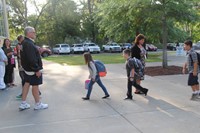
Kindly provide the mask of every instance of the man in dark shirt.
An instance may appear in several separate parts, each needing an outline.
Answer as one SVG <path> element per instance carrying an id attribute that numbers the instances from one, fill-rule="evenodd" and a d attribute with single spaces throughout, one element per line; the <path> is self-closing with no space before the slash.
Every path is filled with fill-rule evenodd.
<path id="1" fill-rule="evenodd" d="M 123 51 L 123 56 L 126 60 L 126 68 L 128 80 L 127 87 L 128 89 L 127 94 L 127 98 L 125 98 L 125 100 L 130 99 L 131 101 L 132 97 L 132 86 L 133 86 L 139 90 L 140 91 L 141 91 L 146 95 L 147 95 L 148 89 L 144 88 L 138 84 L 136 82 L 137 79 L 141 77 L 140 76 L 139 71 L 136 70 L 136 66 L 135 62 L 136 63 L 130 56 L 131 51 L 128 49 L 127 49 Z M 136 61 L 136 58 L 135 59 Z"/>
<path id="2" fill-rule="evenodd" d="M 41 57 L 38 50 L 35 45 L 34 42 L 35 37 L 36 39 L 35 29 L 32 27 L 26 27 L 24 33 L 25 31 L 25 38 L 22 43 L 21 58 L 21 63 L 25 73 L 24 77 L 25 83 L 23 87 L 22 98 L 22 102 L 19 107 L 20 110 L 30 109 L 30 105 L 26 102 L 27 94 L 28 94 L 30 85 L 32 86 L 32 93 L 35 100 L 35 106 L 34 108 L 35 110 L 44 109 L 48 108 L 48 104 L 44 104 L 40 101 L 39 92 L 39 85 L 43 84 L 42 83 L 42 68 L 43 70 L 42 64 Z"/>

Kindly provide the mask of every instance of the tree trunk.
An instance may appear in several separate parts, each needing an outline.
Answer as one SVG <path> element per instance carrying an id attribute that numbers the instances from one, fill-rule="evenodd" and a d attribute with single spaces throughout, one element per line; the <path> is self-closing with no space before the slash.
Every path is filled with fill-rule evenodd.
<path id="1" fill-rule="evenodd" d="M 24 13 L 25 18 L 24 27 L 27 27 L 28 25 L 28 13 L 27 4 L 27 0 L 25 0 L 24 3 L 24 8 L 25 12 L 24 10 L 25 15 Z"/>
<path id="2" fill-rule="evenodd" d="M 162 22 L 162 26 L 163 32 L 162 36 L 163 46 L 163 59 L 162 64 L 163 68 L 166 68 L 168 66 L 167 55 L 167 26 L 166 17 L 167 16 L 163 15 Z"/>
<path id="3" fill-rule="evenodd" d="M 90 20 L 92 29 L 91 28 L 92 40 L 94 42 L 96 42 L 96 36 L 95 29 L 95 25 L 93 19 L 92 12 L 93 14 L 93 10 L 94 6 L 93 8 L 94 1 L 90 0 L 86 1 L 88 2 L 88 7 Z"/>

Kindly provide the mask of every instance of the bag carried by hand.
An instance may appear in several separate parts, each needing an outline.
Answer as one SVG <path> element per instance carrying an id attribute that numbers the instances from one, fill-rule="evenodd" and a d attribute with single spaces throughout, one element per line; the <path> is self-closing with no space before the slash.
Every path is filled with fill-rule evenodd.
<path id="1" fill-rule="evenodd" d="M 86 81 L 85 79 L 85 89 L 89 90 L 87 89 L 89 89 L 89 85 L 90 81 L 88 78 Z"/>

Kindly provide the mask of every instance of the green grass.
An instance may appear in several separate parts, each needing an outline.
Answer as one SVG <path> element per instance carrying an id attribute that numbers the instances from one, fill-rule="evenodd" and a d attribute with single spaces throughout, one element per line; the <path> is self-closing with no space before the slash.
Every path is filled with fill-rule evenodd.
<path id="1" fill-rule="evenodd" d="M 65 64 L 68 65 L 83 65 L 85 64 L 84 60 L 83 55 L 58 55 L 60 56 L 54 55 L 56 56 L 50 56 L 46 58 L 43 59 L 54 62 L 65 65 Z M 100 60 L 106 64 L 113 64 L 124 63 L 125 61 L 125 59 L 123 58 L 121 53 L 116 53 L 118 54 L 114 53 L 110 54 L 111 53 L 107 53 L 103 54 L 92 54 L 94 60 Z M 147 62 L 161 62 L 160 56 L 162 55 L 159 53 L 149 53 L 148 58 L 146 61 Z"/>

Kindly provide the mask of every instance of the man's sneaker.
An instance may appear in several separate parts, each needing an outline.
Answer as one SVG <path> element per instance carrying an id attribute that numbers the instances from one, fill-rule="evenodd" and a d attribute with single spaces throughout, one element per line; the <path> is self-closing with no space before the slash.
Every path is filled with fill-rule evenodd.
<path id="1" fill-rule="evenodd" d="M 191 98 L 189 99 L 194 101 L 197 100 L 198 100 L 198 94 L 192 94 Z"/>
<path id="2" fill-rule="evenodd" d="M 34 110 L 36 110 L 47 109 L 48 108 L 48 104 L 44 104 L 40 102 L 40 103 L 35 105 Z"/>
<path id="3" fill-rule="evenodd" d="M 23 110 L 30 109 L 30 105 L 27 103 L 21 103 L 19 107 L 19 110 L 22 111 Z"/>
<path id="4" fill-rule="evenodd" d="M 16 96 L 16 99 L 22 99 L 22 94 L 18 94 L 20 95 Z"/>

